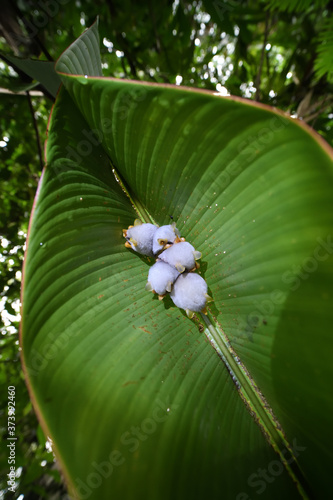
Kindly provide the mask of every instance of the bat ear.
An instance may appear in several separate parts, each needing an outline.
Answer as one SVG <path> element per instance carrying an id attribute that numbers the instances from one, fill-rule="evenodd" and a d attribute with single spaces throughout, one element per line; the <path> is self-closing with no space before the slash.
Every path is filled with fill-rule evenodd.
<path id="1" fill-rule="evenodd" d="M 175 267 L 179 273 L 183 273 L 185 270 L 185 266 L 178 263 L 175 266 Z"/>
<path id="2" fill-rule="evenodd" d="M 197 260 L 201 259 L 202 255 L 201 252 L 197 251 L 195 251 L 193 252 L 195 260 Z"/>
<path id="3" fill-rule="evenodd" d="M 186 313 L 187 315 L 190 319 L 193 318 L 194 314 L 194 312 L 188 309 L 186 309 Z"/>
<path id="4" fill-rule="evenodd" d="M 173 221 L 171 225 L 175 233 L 178 238 L 180 237 L 180 233 L 176 226 L 176 223 L 174 222 Z"/>
<path id="5" fill-rule="evenodd" d="M 145 286 L 145 290 L 148 291 L 153 291 L 153 290 L 152 286 L 150 282 L 147 282 Z"/>
<path id="6" fill-rule="evenodd" d="M 142 221 L 139 219 L 135 219 L 134 224 L 134 226 L 137 226 L 142 225 Z"/>

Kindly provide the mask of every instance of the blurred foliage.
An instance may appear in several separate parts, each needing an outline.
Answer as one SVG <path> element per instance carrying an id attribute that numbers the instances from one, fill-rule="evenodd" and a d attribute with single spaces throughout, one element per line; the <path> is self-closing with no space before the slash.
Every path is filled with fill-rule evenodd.
<path id="1" fill-rule="evenodd" d="M 3 386 L 14 385 L 16 389 L 17 482 L 15 495 L 6 491 L 8 467 L 7 449 L 0 457 L 0 490 L 5 498 L 18 498 L 22 493 L 25 499 L 66 498 L 66 493 L 52 453 L 45 448 L 45 439 L 35 417 L 24 382 L 19 360 L 18 334 L 20 281 L 28 219 L 42 166 L 47 121 L 54 99 L 46 88 L 8 60 L 8 56 L 54 61 L 99 15 L 104 75 L 204 88 L 254 99 L 279 108 L 306 121 L 332 145 L 333 141 L 333 43 L 332 0 L 215 0 L 189 1 L 151 0 L 141 3 L 130 0 L 2 0 L 0 16 L 0 184 L 0 307 L 2 320 L 1 331 L 0 379 Z M 7 389 L 2 392 L 0 408 L 2 440 L 7 438 Z"/>
<path id="2" fill-rule="evenodd" d="M 312 7 L 313 5 L 317 7 L 325 7 L 327 4 L 327 0 L 316 0 L 314 3 L 313 0 L 267 0 L 267 5 L 268 3 L 269 8 L 273 9 L 275 8 L 281 11 L 300 12 L 308 9 Z"/>
<path id="3" fill-rule="evenodd" d="M 325 22 L 322 27 L 322 31 L 318 34 L 318 40 L 319 44 L 317 52 L 318 52 L 318 56 L 315 62 L 315 69 L 317 77 L 322 77 L 326 75 L 328 80 L 332 85 L 333 81 L 333 15 L 330 15 Z"/>

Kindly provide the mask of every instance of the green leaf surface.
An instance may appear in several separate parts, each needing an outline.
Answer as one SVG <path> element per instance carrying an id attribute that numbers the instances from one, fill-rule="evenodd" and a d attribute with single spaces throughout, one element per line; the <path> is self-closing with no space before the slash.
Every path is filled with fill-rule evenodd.
<path id="1" fill-rule="evenodd" d="M 24 275 L 22 330 L 23 359 L 31 391 L 45 434 L 51 436 L 68 481 L 81 498 L 101 499 L 238 498 L 326 498 L 331 486 L 326 467 L 332 460 L 329 419 L 333 404 L 329 382 L 332 378 L 332 366 L 329 359 L 332 292 L 332 152 L 326 144 L 299 123 L 268 108 L 189 89 L 62 74 L 68 93 L 63 88 L 52 113 L 46 152 L 47 161 L 31 221 Z M 172 215 L 180 231 L 203 255 L 200 270 L 214 299 L 207 318 L 189 319 L 166 298 L 162 303 L 143 289 L 152 261 L 125 249 L 122 232 L 138 215 L 145 219 L 164 225 Z M 96 56 L 96 27 L 86 33 L 61 57 L 77 74 L 77 54 L 91 44 L 90 58 Z M 128 195 L 121 189 L 120 178 Z"/>

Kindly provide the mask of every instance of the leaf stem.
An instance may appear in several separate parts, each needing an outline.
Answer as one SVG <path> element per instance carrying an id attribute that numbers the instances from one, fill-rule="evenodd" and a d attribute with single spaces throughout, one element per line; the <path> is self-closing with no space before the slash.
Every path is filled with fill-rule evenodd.
<path id="1" fill-rule="evenodd" d="M 264 435 L 280 458 L 288 473 L 295 483 L 300 494 L 304 500 L 308 500 L 313 497 L 307 482 L 301 470 L 291 445 L 288 442 L 277 419 L 244 366 L 234 351 L 227 337 L 222 329 L 212 323 L 207 315 L 200 313 L 202 319 L 206 327 L 205 333 L 214 348 L 225 364 L 237 388 L 241 397 L 260 427 Z M 286 449 L 288 452 L 288 461 L 285 457 Z"/>

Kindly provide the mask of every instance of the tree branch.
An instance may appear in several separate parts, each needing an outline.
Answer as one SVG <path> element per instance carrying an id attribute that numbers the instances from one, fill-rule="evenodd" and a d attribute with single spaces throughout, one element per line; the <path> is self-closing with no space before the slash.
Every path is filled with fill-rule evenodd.
<path id="1" fill-rule="evenodd" d="M 37 147 L 38 151 L 39 160 L 41 171 L 43 168 L 44 164 L 43 160 L 43 156 L 40 139 L 37 122 L 36 120 L 34 111 L 29 91 L 26 92 L 29 107 L 31 114 L 34 128 L 36 136 Z"/>

